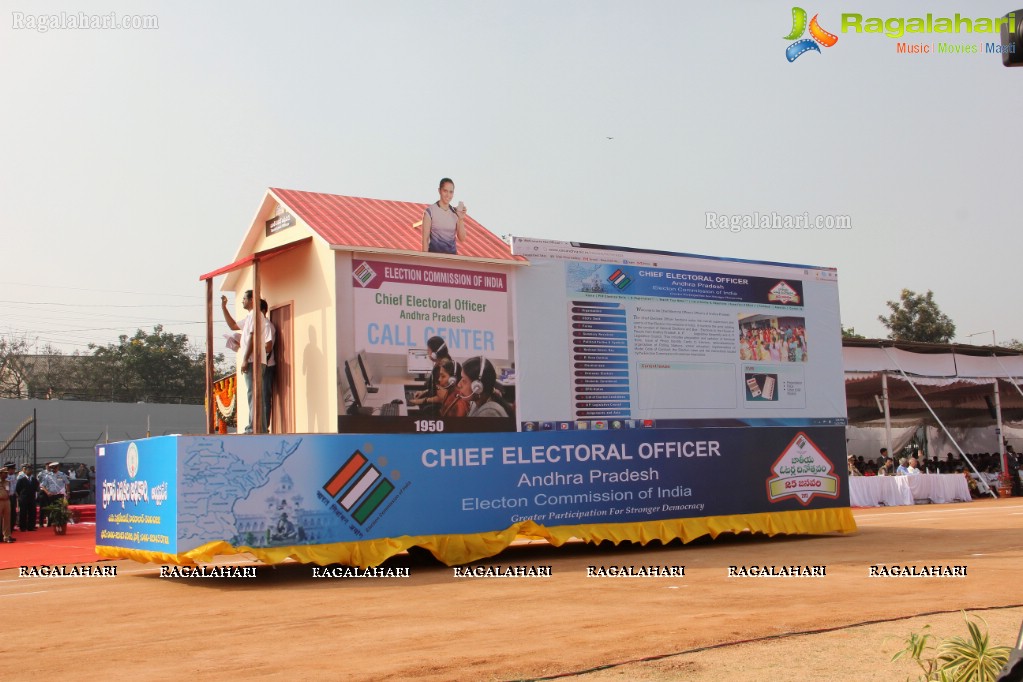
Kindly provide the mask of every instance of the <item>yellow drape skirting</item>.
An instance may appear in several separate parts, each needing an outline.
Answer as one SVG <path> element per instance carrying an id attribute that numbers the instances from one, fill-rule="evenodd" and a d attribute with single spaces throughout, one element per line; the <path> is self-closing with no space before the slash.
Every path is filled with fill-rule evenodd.
<path id="1" fill-rule="evenodd" d="M 174 554 L 99 545 L 95 549 L 99 556 L 165 564 L 188 564 L 211 561 L 215 556 L 248 552 L 266 564 L 280 563 L 290 558 L 303 563 L 324 565 L 337 564 L 367 568 L 375 566 L 413 546 L 422 546 L 447 565 L 464 564 L 498 554 L 519 537 L 545 540 L 557 547 L 575 538 L 591 543 L 628 541 L 643 544 L 653 541 L 666 543 L 679 538 L 686 543 L 706 535 L 715 538 L 722 533 L 754 532 L 768 535 L 844 533 L 856 532 L 856 527 L 850 508 L 827 509 L 747 514 L 628 523 L 585 524 L 548 527 L 529 521 L 520 522 L 504 530 L 464 535 L 409 536 L 319 545 L 300 545 L 281 547 L 235 547 L 224 541 L 211 542 L 181 554 Z"/>

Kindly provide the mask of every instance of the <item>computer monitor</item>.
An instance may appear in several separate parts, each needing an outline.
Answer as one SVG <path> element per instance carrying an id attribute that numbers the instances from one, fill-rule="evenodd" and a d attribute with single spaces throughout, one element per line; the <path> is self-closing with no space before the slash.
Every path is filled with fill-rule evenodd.
<path id="1" fill-rule="evenodd" d="M 364 357 L 364 353 L 360 351 L 356 357 L 361 374 L 369 393 L 375 393 L 379 390 L 374 386 L 367 369 L 367 364 Z"/>
<path id="2" fill-rule="evenodd" d="M 431 373 L 434 367 L 434 363 L 430 358 L 430 353 L 429 349 L 423 348 L 409 348 L 407 351 L 407 370 L 409 375 L 422 375 Z"/>
<path id="3" fill-rule="evenodd" d="M 353 360 L 346 360 L 345 365 L 346 377 L 352 390 L 353 397 L 353 401 L 357 407 L 361 407 L 364 403 L 367 392 L 366 385 L 361 372 L 357 367 L 353 367 Z"/>

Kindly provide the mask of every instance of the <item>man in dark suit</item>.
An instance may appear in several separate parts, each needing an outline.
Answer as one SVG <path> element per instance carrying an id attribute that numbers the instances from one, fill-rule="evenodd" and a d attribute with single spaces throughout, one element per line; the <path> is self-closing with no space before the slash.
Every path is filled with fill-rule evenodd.
<path id="1" fill-rule="evenodd" d="M 39 488 L 38 481 L 34 474 L 32 466 L 26 464 L 19 475 L 16 484 L 16 493 L 19 505 L 18 526 L 22 532 L 36 530 L 36 499 Z"/>

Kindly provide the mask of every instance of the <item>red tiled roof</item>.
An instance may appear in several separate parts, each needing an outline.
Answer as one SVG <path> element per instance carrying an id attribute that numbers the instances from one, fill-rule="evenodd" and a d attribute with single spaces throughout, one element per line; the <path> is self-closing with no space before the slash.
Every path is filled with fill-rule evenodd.
<path id="1" fill-rule="evenodd" d="M 362 248 L 422 252 L 422 228 L 411 226 L 421 220 L 427 204 L 344 196 L 274 188 L 269 188 L 273 194 L 332 246 L 348 247 L 355 251 Z M 522 261 L 521 257 L 512 255 L 508 244 L 467 215 L 466 220 L 466 241 L 458 243 L 458 256 L 511 261 Z"/>

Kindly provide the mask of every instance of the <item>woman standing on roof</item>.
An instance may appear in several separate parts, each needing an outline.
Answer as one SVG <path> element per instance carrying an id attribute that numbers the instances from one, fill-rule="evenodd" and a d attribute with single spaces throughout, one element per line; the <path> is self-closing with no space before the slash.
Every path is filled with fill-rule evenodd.
<path id="1" fill-rule="evenodd" d="M 423 251 L 438 253 L 457 254 L 456 242 L 464 242 L 466 234 L 465 221 L 466 208 L 461 201 L 456 208 L 450 205 L 454 194 L 454 182 L 449 178 L 443 178 L 438 185 L 439 200 L 425 209 L 422 222 L 422 241 Z"/>

